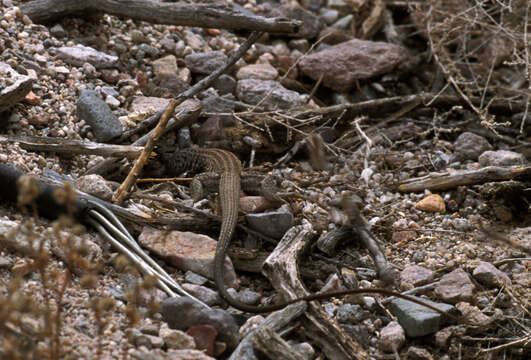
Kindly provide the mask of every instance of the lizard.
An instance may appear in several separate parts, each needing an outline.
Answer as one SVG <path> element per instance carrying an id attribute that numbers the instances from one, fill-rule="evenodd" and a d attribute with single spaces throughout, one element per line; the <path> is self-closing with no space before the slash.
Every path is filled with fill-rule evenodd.
<path id="1" fill-rule="evenodd" d="M 225 150 L 210 148 L 189 148 L 175 152 L 172 157 L 164 158 L 169 175 L 180 174 L 186 171 L 198 172 L 203 171 L 203 173 L 194 177 L 191 185 L 194 201 L 202 197 L 202 189 L 201 178 L 212 177 L 219 177 L 219 196 L 221 205 L 222 221 L 214 258 L 214 281 L 220 295 L 227 303 L 237 309 L 251 313 L 266 313 L 282 309 L 286 306 L 301 301 L 307 301 L 327 299 L 333 297 L 338 297 L 350 294 L 358 294 L 377 293 L 389 296 L 396 296 L 427 307 L 437 312 L 455 319 L 455 316 L 442 311 L 434 306 L 409 296 L 385 289 L 379 288 L 353 289 L 312 294 L 278 304 L 259 306 L 247 304 L 232 297 L 224 282 L 224 262 L 229 244 L 236 227 L 238 218 L 239 199 L 242 167 L 240 160 L 231 152 Z M 273 198 L 273 194 L 268 195 Z"/>

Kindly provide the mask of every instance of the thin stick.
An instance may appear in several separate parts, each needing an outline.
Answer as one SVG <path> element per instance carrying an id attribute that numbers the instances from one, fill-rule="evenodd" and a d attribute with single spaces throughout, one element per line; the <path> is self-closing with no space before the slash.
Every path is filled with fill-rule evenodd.
<path id="1" fill-rule="evenodd" d="M 197 83 L 189 89 L 170 101 L 164 113 L 161 117 L 151 136 L 148 140 L 141 154 L 124 181 L 113 196 L 113 202 L 120 204 L 125 199 L 131 188 L 138 178 L 150 154 L 153 150 L 156 142 L 162 135 L 167 123 L 175 108 L 186 99 L 196 95 L 208 87 L 222 74 L 235 64 L 237 60 L 243 56 L 250 46 L 262 36 L 262 32 L 254 31 L 249 37 L 234 53 L 223 67 L 219 68 L 210 75 Z"/>

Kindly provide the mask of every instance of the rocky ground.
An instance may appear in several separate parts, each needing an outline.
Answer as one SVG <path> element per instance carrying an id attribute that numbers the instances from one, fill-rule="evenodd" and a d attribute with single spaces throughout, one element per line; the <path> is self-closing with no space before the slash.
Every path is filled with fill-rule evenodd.
<path id="1" fill-rule="evenodd" d="M 301 277 L 310 291 L 379 287 L 411 292 L 462 318 L 459 323 L 441 323 L 440 315 L 404 301 L 377 295 L 321 301 L 324 311 L 363 347 L 370 359 L 524 359 L 530 355 L 531 297 L 530 136 L 531 120 L 524 102 L 516 94 L 529 94 L 528 81 L 517 81 L 523 69 L 500 62 L 494 65 L 491 81 L 502 89 L 512 86 L 515 100 L 507 100 L 505 92 L 487 91 L 488 100 L 497 96 L 491 108 L 501 126 L 492 127 L 451 89 L 433 62 L 418 14 L 395 2 L 382 12 L 381 1 L 314 1 L 229 1 L 238 11 L 300 19 L 305 23 L 296 37 L 265 34 L 231 69 L 198 97 L 203 109 L 196 123 L 167 135 L 159 149 L 196 144 L 233 150 L 247 167 L 277 176 L 288 203 L 277 208 L 260 196 L 242 196 L 239 207 L 246 213 L 244 223 L 259 237 L 239 229 L 232 243 L 239 248 L 272 251 L 283 235 L 295 226 L 310 227 L 316 240 L 342 226 L 331 221 L 331 201 L 355 194 L 363 200 L 361 211 L 387 258 L 400 275 L 393 287 L 380 280 L 369 252 L 356 241 L 345 240 L 330 250 L 317 241 L 300 264 Z M 84 173 L 105 158 L 94 153 L 74 154 L 31 150 L 15 136 L 33 136 L 110 143 L 168 104 L 170 98 L 186 90 L 224 64 L 229 56 L 246 38 L 247 32 L 152 24 L 103 14 L 82 18 L 69 16 L 48 25 L 35 24 L 21 10 L 24 1 L 0 0 L 0 163 L 15 165 L 27 173 L 74 182 L 76 187 L 108 201 L 127 172 L 104 173 L 104 178 Z M 262 322 L 230 308 L 237 322 L 227 312 L 205 315 L 187 301 L 172 299 L 124 265 L 122 259 L 101 235 L 66 222 L 51 222 L 2 201 L 0 208 L 0 285 L 2 358 L 116 359 L 187 359 L 228 358 L 241 339 Z M 131 226 L 130 230 L 185 289 L 211 306 L 224 306 L 212 283 L 211 265 L 219 227 L 198 220 L 191 228 L 165 235 L 153 227 Z M 449 175 L 488 168 L 527 169 L 523 178 L 488 179 L 493 169 L 480 180 L 442 190 L 398 191 L 404 181 L 438 172 Z M 253 305 L 279 300 L 266 278 L 244 268 L 233 252 L 233 263 L 226 262 L 227 282 L 236 298 Z M 282 335 L 298 359 L 342 358 L 329 354 L 294 321 Z M 212 213 L 217 206 L 204 201 L 194 204 L 185 186 L 148 182 L 139 189 Z M 412 106 L 370 103 L 374 100 L 433 91 L 454 100 Z M 138 214 L 155 210 L 160 215 L 196 218 L 159 203 L 136 199 L 126 205 Z M 146 166 L 144 177 L 164 177 L 164 169 L 157 157 Z M 357 103 L 368 104 L 358 113 L 348 106 Z M 135 134 L 124 145 L 139 139 Z"/>

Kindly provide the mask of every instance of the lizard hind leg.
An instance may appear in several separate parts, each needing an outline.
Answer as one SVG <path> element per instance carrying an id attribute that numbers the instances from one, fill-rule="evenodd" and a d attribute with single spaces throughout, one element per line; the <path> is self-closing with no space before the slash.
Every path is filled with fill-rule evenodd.
<path id="1" fill-rule="evenodd" d="M 206 172 L 197 175 L 191 180 L 190 188 L 192 199 L 196 202 L 206 197 L 206 192 L 209 192 L 216 188 L 218 182 L 219 184 L 219 174 L 212 172 Z"/>

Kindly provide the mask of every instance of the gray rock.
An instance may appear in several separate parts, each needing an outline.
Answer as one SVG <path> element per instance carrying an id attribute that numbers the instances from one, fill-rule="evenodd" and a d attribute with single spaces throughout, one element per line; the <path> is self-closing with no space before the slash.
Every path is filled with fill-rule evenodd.
<path id="1" fill-rule="evenodd" d="M 485 151 L 479 156 L 478 161 L 482 166 L 501 166 L 522 165 L 527 163 L 527 159 L 523 154 L 511 151 L 505 150 L 499 150 L 495 151 Z"/>
<path id="2" fill-rule="evenodd" d="M 397 322 L 393 321 L 388 324 L 388 325 L 381 329 L 380 333 L 379 342 L 379 347 L 381 351 L 388 352 L 398 352 L 403 345 L 404 345 L 406 340 L 404 330 Z"/>
<path id="3" fill-rule="evenodd" d="M 185 64 L 193 73 L 206 74 L 210 74 L 214 71 L 223 66 L 226 62 L 228 58 L 225 54 L 220 51 L 211 51 L 209 52 L 195 53 L 187 55 L 184 59 Z"/>
<path id="4" fill-rule="evenodd" d="M 173 39 L 169 38 L 165 38 L 160 41 L 160 43 L 161 47 L 168 53 L 174 53 L 176 48 L 176 43 Z"/>
<path id="5" fill-rule="evenodd" d="M 271 80 L 244 79 L 237 82 L 236 94 L 239 99 L 247 103 L 255 105 L 260 103 L 260 105 L 269 110 L 278 109 L 290 109 L 302 105 L 303 103 L 300 93 L 284 88 L 279 82 Z"/>
<path id="6" fill-rule="evenodd" d="M 148 44 L 143 43 L 138 46 L 139 50 L 152 57 L 158 57 L 160 53 L 160 51 L 155 47 Z"/>
<path id="7" fill-rule="evenodd" d="M 304 53 L 309 50 L 310 45 L 307 39 L 293 39 L 291 40 L 290 40 L 288 44 L 289 44 L 290 48 L 298 50 L 302 53 Z"/>
<path id="8" fill-rule="evenodd" d="M 397 317 L 400 324 L 405 330 L 406 334 L 410 337 L 418 337 L 433 333 L 439 330 L 442 320 L 442 315 L 435 311 L 426 307 L 401 298 L 395 298 L 390 303 L 390 312 Z M 438 308 L 446 313 L 455 312 L 455 308 L 451 305 L 443 303 L 438 303 L 421 298 L 414 297 L 421 301 L 429 304 Z"/>
<path id="9" fill-rule="evenodd" d="M 57 24 L 50 28 L 50 34 L 59 39 L 64 37 L 66 36 L 66 32 L 63 27 L 59 24 Z"/>
<path id="10" fill-rule="evenodd" d="M 449 162 L 468 160 L 477 160 L 479 155 L 488 150 L 492 149 L 492 147 L 488 141 L 484 138 L 480 136 L 470 132 L 464 132 L 458 137 L 454 143 L 454 153 Z"/>
<path id="11" fill-rule="evenodd" d="M 123 131 L 121 123 L 117 117 L 112 112 L 108 104 L 99 98 L 96 91 L 88 90 L 83 90 L 80 95 L 77 101 L 77 115 L 79 120 L 85 120 L 91 127 L 97 141 L 105 142 L 120 135 Z"/>
<path id="12" fill-rule="evenodd" d="M 168 324 L 170 328 L 181 330 L 187 330 L 191 326 L 199 324 L 206 324 L 215 327 L 218 332 L 218 336 L 219 340 L 227 343 L 229 348 L 233 348 L 237 345 L 239 340 L 238 331 L 238 327 L 233 318 L 227 311 L 219 309 L 210 309 L 200 305 L 186 297 L 173 297 L 165 300 L 162 304 L 162 314 L 163 318 Z"/>
<path id="13" fill-rule="evenodd" d="M 183 289 L 187 291 L 191 295 L 199 299 L 209 306 L 218 305 L 222 303 L 222 299 L 217 292 L 211 289 L 204 286 L 192 284 L 188 284 L 184 283 L 186 284 L 182 284 Z"/>
<path id="14" fill-rule="evenodd" d="M 412 346 L 410 346 L 407 351 L 407 359 L 410 360 L 433 360 L 433 356 L 431 355 L 429 351 L 423 348 Z"/>
<path id="15" fill-rule="evenodd" d="M 356 304 L 343 304 L 337 308 L 336 314 L 336 318 L 338 322 L 343 323 L 358 323 L 362 321 L 364 317 L 364 312 L 361 306 Z"/>
<path id="16" fill-rule="evenodd" d="M 317 81 L 323 75 L 323 84 L 328 87 L 340 92 L 349 91 L 355 84 L 356 80 L 369 78 L 389 72 L 393 69 L 406 58 L 407 50 L 400 46 L 382 42 L 377 42 L 355 39 L 332 46 L 326 49 L 309 55 L 302 58 L 299 64 L 299 69 L 306 75 Z"/>
<path id="17" fill-rule="evenodd" d="M 0 62 L 0 113 L 7 110 L 20 101 L 24 99 L 27 94 L 31 91 L 33 84 L 33 79 L 26 75 L 19 74 L 18 72 L 11 68 L 11 66 L 4 62 Z"/>
<path id="18" fill-rule="evenodd" d="M 492 264 L 487 262 L 481 261 L 477 267 L 473 271 L 473 277 L 481 283 L 490 287 L 494 287 L 511 286 L 511 280 L 505 273 L 498 269 Z"/>
<path id="19" fill-rule="evenodd" d="M 95 174 L 80 176 L 75 182 L 75 187 L 80 190 L 84 192 L 95 196 L 103 200 L 110 201 L 112 197 L 113 193 L 112 189 L 105 179 L 101 175 Z"/>
<path id="20" fill-rule="evenodd" d="M 460 301 L 464 301 L 468 302 L 472 301 L 474 292 L 476 287 L 470 278 L 469 274 L 461 268 L 459 268 L 449 273 L 444 275 L 440 280 L 435 289 L 435 294 L 444 301 L 454 304 Z"/>
<path id="21" fill-rule="evenodd" d="M 337 20 L 339 16 L 339 12 L 337 10 L 331 9 L 323 9 L 323 11 L 321 11 L 321 18 L 325 23 L 329 25 L 333 23 Z"/>
<path id="22" fill-rule="evenodd" d="M 83 45 L 77 45 L 72 47 L 61 47 L 56 50 L 58 58 L 59 58 L 69 64 L 77 66 L 81 66 L 85 63 L 90 63 L 98 69 L 116 67 L 118 64 L 119 58 L 115 56 L 112 56 Z"/>
<path id="23" fill-rule="evenodd" d="M 273 212 L 262 213 L 256 214 L 247 214 L 246 219 L 250 227 L 266 235 L 276 239 L 280 239 L 293 224 L 293 216 L 291 213 L 283 211 L 275 211 Z"/>
<path id="24" fill-rule="evenodd" d="M 191 271 L 187 271 L 185 274 L 185 281 L 196 285 L 204 285 L 208 280 L 208 279 L 202 276 Z"/>

